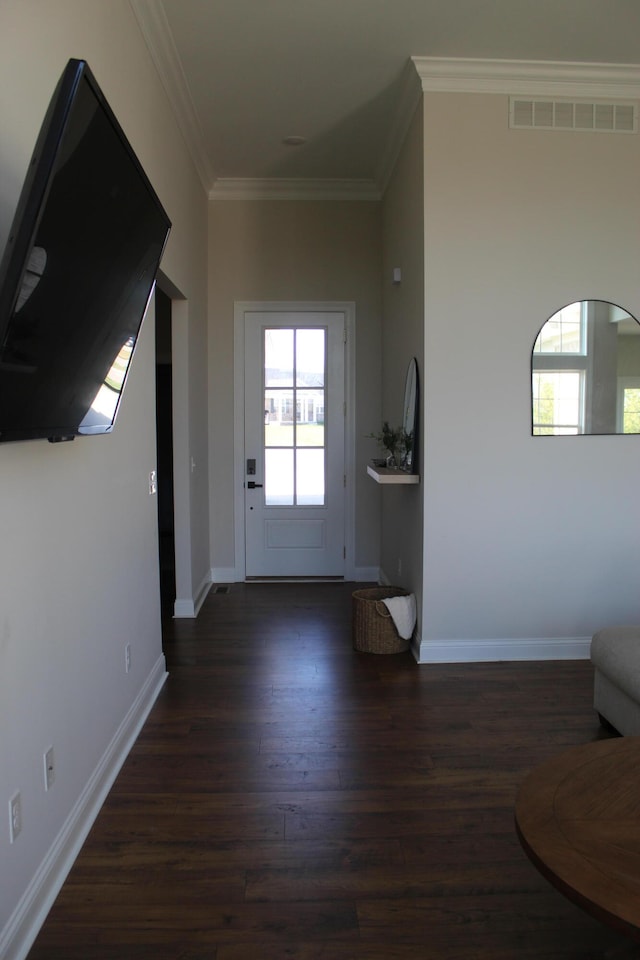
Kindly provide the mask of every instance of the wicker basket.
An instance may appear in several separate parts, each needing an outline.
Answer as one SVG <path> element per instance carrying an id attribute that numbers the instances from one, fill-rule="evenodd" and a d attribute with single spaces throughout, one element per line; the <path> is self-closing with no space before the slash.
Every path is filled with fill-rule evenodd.
<path id="1" fill-rule="evenodd" d="M 352 626 L 353 648 L 361 652 L 381 654 L 391 654 L 406 651 L 409 647 L 409 641 L 400 637 L 390 613 L 382 600 L 387 598 L 408 595 L 408 591 L 397 587 L 376 587 L 357 590 L 352 595 Z"/>

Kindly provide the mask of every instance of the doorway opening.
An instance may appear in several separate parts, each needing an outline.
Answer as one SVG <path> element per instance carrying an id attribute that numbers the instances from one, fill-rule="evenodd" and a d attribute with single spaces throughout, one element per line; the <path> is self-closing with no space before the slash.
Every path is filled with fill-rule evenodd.
<path id="1" fill-rule="evenodd" d="M 351 302 L 236 302 L 234 310 L 235 547 L 237 579 L 354 579 L 355 456 L 355 305 Z"/>

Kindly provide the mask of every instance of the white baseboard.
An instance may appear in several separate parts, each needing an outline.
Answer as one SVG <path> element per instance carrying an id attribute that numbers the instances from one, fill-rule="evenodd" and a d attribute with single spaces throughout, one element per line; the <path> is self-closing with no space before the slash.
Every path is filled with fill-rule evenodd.
<path id="1" fill-rule="evenodd" d="M 410 646 L 410 650 L 415 659 L 418 664 L 420 664 L 420 658 L 421 640 L 417 630 L 414 630 L 414 633 L 412 637 Z"/>
<path id="2" fill-rule="evenodd" d="M 210 574 L 208 574 L 203 580 L 197 592 L 196 596 L 194 612 L 196 618 L 212 585 Z"/>
<path id="3" fill-rule="evenodd" d="M 165 657 L 160 655 L 138 696 L 125 717 L 66 820 L 63 826 L 5 927 L 0 933 L 0 956 L 5 960 L 22 960 L 26 957 L 80 850 L 167 677 Z"/>
<path id="4" fill-rule="evenodd" d="M 176 599 L 174 603 L 174 618 L 179 619 L 196 618 L 211 587 L 212 581 L 210 574 L 207 574 L 203 580 L 196 594 L 195 598 Z"/>
<path id="5" fill-rule="evenodd" d="M 437 640 L 422 640 L 417 649 L 418 654 L 416 658 L 419 663 L 457 663 L 480 662 L 589 659 L 591 637 L 566 637 L 564 638 L 542 638 Z"/>
<path id="6" fill-rule="evenodd" d="M 193 599 L 180 599 L 176 598 L 174 602 L 174 611 L 173 615 L 175 619 L 188 618 L 195 618 L 196 615 L 195 610 L 195 605 Z"/>

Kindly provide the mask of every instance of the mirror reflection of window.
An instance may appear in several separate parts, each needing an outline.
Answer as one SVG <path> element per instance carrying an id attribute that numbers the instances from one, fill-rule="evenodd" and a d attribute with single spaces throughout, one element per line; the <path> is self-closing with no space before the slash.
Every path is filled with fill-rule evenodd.
<path id="1" fill-rule="evenodd" d="M 591 300 L 572 303 L 553 314 L 538 333 L 532 352 L 532 430 L 534 436 L 595 434 L 640 433 L 640 325 L 628 311 L 606 301 Z"/>
<path id="2" fill-rule="evenodd" d="M 618 425 L 618 433 L 640 433 L 640 377 L 621 378 L 619 382 L 618 407 L 619 420 Z"/>
<path id="3" fill-rule="evenodd" d="M 90 428 L 100 424 L 108 425 L 113 419 L 120 396 L 124 386 L 124 381 L 134 348 L 134 338 L 130 337 L 125 342 L 116 356 L 103 382 L 99 387 L 89 409 L 81 422 L 79 429 L 80 433 L 89 432 Z"/>

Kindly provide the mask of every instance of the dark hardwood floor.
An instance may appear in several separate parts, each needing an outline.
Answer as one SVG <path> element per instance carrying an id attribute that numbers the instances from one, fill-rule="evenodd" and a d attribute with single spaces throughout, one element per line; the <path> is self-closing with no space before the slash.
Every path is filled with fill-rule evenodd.
<path id="1" fill-rule="evenodd" d="M 445 960 L 596 960 L 625 942 L 568 901 L 538 874 L 523 852 L 514 831 L 513 806 L 518 785 L 533 766 L 570 745 L 612 735 L 600 727 L 592 706 L 592 669 L 589 661 L 418 666 L 409 653 L 388 656 L 354 653 L 350 637 L 352 584 L 233 584 L 228 594 L 211 592 L 197 620 L 165 623 L 165 646 L 170 676 L 29 956 L 29 960 Z"/>

